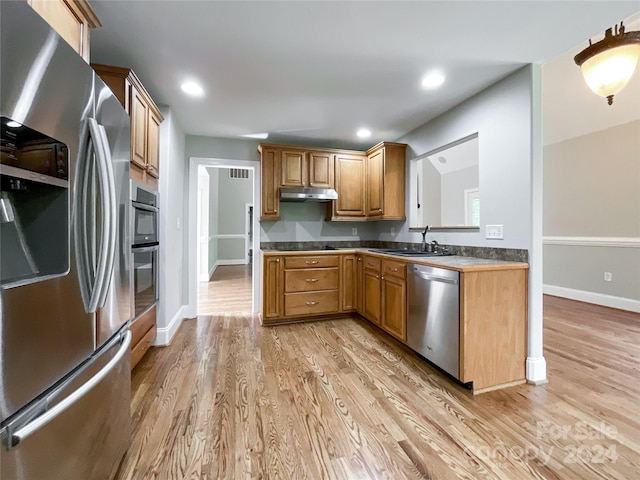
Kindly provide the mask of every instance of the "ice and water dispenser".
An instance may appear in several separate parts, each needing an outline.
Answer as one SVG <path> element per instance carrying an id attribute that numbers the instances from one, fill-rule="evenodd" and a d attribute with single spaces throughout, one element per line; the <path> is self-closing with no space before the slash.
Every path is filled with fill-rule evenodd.
<path id="1" fill-rule="evenodd" d="M 65 144 L 38 132 L 7 117 L 1 117 L 0 178 L 0 286 L 5 288 L 38 281 L 54 276 L 66 274 L 69 269 L 69 177 L 68 173 L 69 153 Z"/>

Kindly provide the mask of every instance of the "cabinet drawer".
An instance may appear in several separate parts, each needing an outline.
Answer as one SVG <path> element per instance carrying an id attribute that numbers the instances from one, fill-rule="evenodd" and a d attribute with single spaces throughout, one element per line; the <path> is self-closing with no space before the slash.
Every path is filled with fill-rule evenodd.
<path id="1" fill-rule="evenodd" d="M 336 268 L 328 268 L 326 269 L 302 269 L 285 271 L 285 292 L 289 293 L 294 292 L 302 292 L 322 290 L 334 290 L 338 288 L 339 280 L 339 270 Z"/>
<path id="2" fill-rule="evenodd" d="M 288 269 L 304 268 L 333 267 L 339 267 L 339 257 L 335 255 L 319 255 L 317 256 L 285 256 L 285 268 Z"/>
<path id="3" fill-rule="evenodd" d="M 400 278 L 406 278 L 406 264 L 399 262 L 384 260 L 382 263 L 382 274 L 385 276 L 394 276 Z"/>
<path id="4" fill-rule="evenodd" d="M 156 322 L 156 308 L 155 306 L 144 313 L 131 324 L 130 329 L 132 333 L 132 345 L 136 345 L 140 340 L 149 330 Z"/>
<path id="5" fill-rule="evenodd" d="M 365 256 L 363 261 L 365 270 L 366 269 L 370 269 L 379 272 L 381 271 L 381 259 L 373 257 Z"/>
<path id="6" fill-rule="evenodd" d="M 295 316 L 328 313 L 337 313 L 339 309 L 338 304 L 338 290 L 333 291 L 306 293 L 291 293 L 285 294 L 285 316 Z"/>
<path id="7" fill-rule="evenodd" d="M 147 332 L 137 344 L 132 347 L 131 352 L 131 369 L 133 369 L 151 346 L 155 339 L 157 331 L 157 328 L 154 324 L 151 329 Z"/>

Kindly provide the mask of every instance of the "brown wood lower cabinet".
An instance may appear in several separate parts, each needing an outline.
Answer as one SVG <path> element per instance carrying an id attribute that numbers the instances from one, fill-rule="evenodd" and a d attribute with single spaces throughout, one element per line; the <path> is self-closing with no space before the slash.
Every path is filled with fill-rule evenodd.
<path id="1" fill-rule="evenodd" d="M 350 253 L 340 254 L 294 254 L 264 255 L 264 284 L 263 324 L 301 320 L 307 317 L 337 314 L 355 311 L 403 343 L 407 342 L 407 261 L 363 253 Z M 465 383 L 473 383 L 474 394 L 523 382 L 525 377 L 527 315 L 527 265 L 515 263 L 511 265 L 488 265 L 464 269 L 460 273 L 460 380 Z"/>
<path id="2" fill-rule="evenodd" d="M 132 323 L 130 328 L 132 333 L 131 352 L 131 368 L 133 369 L 151 346 L 155 340 L 157 331 L 156 320 L 156 306 L 154 306 L 139 317 Z"/>
<path id="3" fill-rule="evenodd" d="M 382 263 L 381 292 L 380 296 L 382 305 L 381 323 L 381 327 L 386 331 L 404 342 L 407 340 L 406 334 L 407 330 L 407 294 L 406 271 L 406 264 L 384 260 Z"/>

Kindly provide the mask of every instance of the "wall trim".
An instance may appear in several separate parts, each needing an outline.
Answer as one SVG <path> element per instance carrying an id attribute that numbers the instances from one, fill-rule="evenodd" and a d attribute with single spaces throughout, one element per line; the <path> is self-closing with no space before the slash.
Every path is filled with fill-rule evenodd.
<path id="1" fill-rule="evenodd" d="M 607 247 L 630 248 L 640 248 L 640 237 L 601 237 L 579 236 L 543 236 L 543 244 L 548 245 L 590 246 Z"/>
<path id="2" fill-rule="evenodd" d="M 633 312 L 640 313 L 640 300 L 636 300 L 599 293 L 573 289 L 569 288 L 551 285 L 543 285 L 543 293 L 547 294 L 594 304 Z"/>
<path id="3" fill-rule="evenodd" d="M 216 234 L 210 236 L 209 239 L 222 239 L 247 238 L 247 234 Z"/>
<path id="4" fill-rule="evenodd" d="M 535 385 L 539 385 L 547 383 L 546 366 L 546 359 L 542 356 L 540 357 L 527 357 L 526 362 L 526 378 L 527 382 Z"/>
<path id="5" fill-rule="evenodd" d="M 248 263 L 243 259 L 229 259 L 227 260 L 218 260 L 216 263 L 216 267 L 222 265 L 244 265 Z"/>
<path id="6" fill-rule="evenodd" d="M 178 310 L 174 316 L 166 327 L 158 328 L 156 338 L 154 342 L 154 346 L 165 346 L 169 345 L 172 339 L 176 333 L 181 324 L 183 319 L 187 317 L 187 313 L 188 309 L 187 305 L 182 305 Z"/>

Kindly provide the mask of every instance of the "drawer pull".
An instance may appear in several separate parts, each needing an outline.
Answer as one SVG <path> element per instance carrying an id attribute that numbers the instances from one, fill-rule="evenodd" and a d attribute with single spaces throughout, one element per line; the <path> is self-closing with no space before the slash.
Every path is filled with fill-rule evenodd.
<path id="1" fill-rule="evenodd" d="M 306 264 L 309 265 L 313 265 L 318 264 L 318 261 L 306 261 Z"/>
<path id="2" fill-rule="evenodd" d="M 310 306 L 318 304 L 318 302 L 316 301 L 308 301 L 307 300 L 306 305 L 310 305 Z"/>
<path id="3" fill-rule="evenodd" d="M 398 268 L 397 268 L 390 269 L 394 272 L 397 272 L 398 270 Z"/>
<path id="4" fill-rule="evenodd" d="M 314 283 L 312 282 L 316 282 L 319 280 L 316 278 L 307 278 L 306 281 L 309 282 Z"/>

